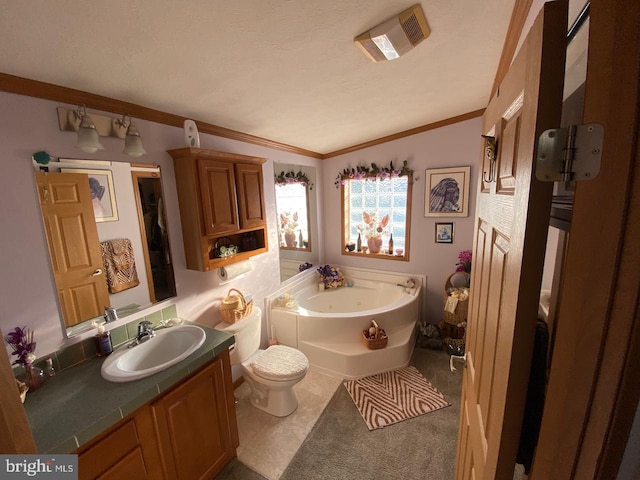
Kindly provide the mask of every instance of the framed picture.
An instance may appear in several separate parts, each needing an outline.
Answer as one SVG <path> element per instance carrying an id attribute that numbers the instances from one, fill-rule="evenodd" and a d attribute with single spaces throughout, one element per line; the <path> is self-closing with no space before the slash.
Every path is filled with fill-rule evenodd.
<path id="1" fill-rule="evenodd" d="M 448 222 L 444 223 L 439 222 L 435 224 L 435 243 L 446 243 L 451 244 L 454 240 L 454 225 L 452 222 Z"/>
<path id="2" fill-rule="evenodd" d="M 61 168 L 60 171 L 70 173 L 84 173 L 88 175 L 89 179 L 89 185 L 92 198 L 95 220 L 96 222 L 117 221 L 118 217 L 112 173 L 110 170 L 104 170 Z"/>
<path id="3" fill-rule="evenodd" d="M 426 182 L 425 191 L 425 217 L 468 217 L 468 204 L 470 177 L 470 167 L 466 167 L 445 168 L 437 169 L 427 169 L 425 173 Z"/>

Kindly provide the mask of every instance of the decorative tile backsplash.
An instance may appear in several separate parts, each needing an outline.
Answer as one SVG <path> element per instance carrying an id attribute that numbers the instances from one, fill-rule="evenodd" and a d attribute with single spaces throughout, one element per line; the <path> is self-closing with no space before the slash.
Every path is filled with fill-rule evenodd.
<path id="1" fill-rule="evenodd" d="M 54 369 L 58 371 L 71 367 L 79 363 L 96 355 L 96 351 L 94 338 L 90 337 L 80 342 L 38 359 L 35 364 L 40 368 L 45 368 L 46 357 L 51 357 Z M 114 348 L 134 339 L 137 334 L 137 329 L 138 323 L 145 320 L 152 322 L 152 328 L 158 327 L 161 320 L 167 320 L 177 317 L 177 310 L 176 305 L 170 305 L 163 309 L 131 321 L 124 325 L 119 326 L 110 330 L 111 337 Z M 23 373 L 23 367 L 14 367 L 14 374 L 17 376 Z"/>

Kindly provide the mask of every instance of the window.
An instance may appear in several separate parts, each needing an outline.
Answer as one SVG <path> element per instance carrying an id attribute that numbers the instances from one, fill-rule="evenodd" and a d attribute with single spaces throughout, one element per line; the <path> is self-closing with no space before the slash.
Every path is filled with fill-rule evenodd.
<path id="1" fill-rule="evenodd" d="M 378 258 L 383 258 L 409 261 L 409 254 L 412 175 L 390 176 L 378 176 L 359 179 L 342 179 L 343 233 L 343 255 L 374 255 Z"/>

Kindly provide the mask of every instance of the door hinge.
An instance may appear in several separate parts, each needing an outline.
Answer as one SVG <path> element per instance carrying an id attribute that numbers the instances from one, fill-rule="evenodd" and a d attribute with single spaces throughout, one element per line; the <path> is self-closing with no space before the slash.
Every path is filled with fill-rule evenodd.
<path id="1" fill-rule="evenodd" d="M 539 137 L 536 164 L 536 179 L 543 181 L 560 181 L 565 182 L 569 181 L 588 180 L 594 178 L 598 175 L 600 168 L 604 128 L 600 125 L 595 123 L 586 125 L 573 125 L 565 128 L 545 130 Z"/>

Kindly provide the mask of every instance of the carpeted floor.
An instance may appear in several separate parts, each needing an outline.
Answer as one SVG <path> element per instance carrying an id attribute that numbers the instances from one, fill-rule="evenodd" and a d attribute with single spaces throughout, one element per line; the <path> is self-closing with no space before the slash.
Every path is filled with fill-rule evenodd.
<path id="1" fill-rule="evenodd" d="M 281 477 L 282 480 L 399 479 L 407 480 L 416 479 L 448 480 L 453 478 L 458 424 L 462 371 L 450 372 L 447 352 L 427 350 L 416 347 L 411 363 L 437 388 L 452 406 L 373 431 L 369 431 L 346 389 L 340 386 L 312 430 Z M 215 479 L 262 480 L 261 476 L 234 459 Z"/>

